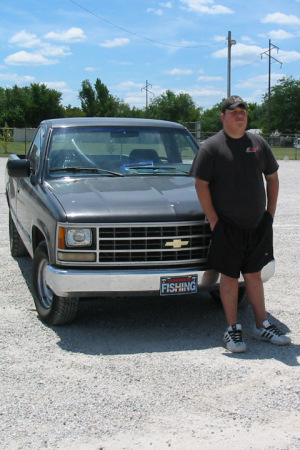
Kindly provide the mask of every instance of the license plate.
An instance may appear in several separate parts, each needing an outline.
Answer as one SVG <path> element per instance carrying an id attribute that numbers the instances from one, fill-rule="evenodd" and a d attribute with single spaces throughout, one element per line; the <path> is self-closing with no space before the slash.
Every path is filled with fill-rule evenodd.
<path id="1" fill-rule="evenodd" d="M 193 294 L 197 293 L 198 283 L 198 279 L 197 275 L 191 275 L 187 276 L 182 276 L 178 277 L 174 276 L 170 277 L 161 277 L 160 282 L 160 295 L 174 295 Z"/>

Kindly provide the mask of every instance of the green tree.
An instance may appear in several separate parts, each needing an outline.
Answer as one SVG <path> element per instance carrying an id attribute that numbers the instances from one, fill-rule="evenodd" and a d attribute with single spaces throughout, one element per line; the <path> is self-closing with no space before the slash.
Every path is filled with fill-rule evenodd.
<path id="1" fill-rule="evenodd" d="M 167 90 L 166 92 L 152 100 L 148 108 L 147 114 L 149 118 L 173 121 L 185 124 L 198 121 L 200 118 L 200 110 L 196 107 L 195 103 L 190 95 L 186 93 L 179 93 L 177 96 L 172 90 Z"/>
<path id="2" fill-rule="evenodd" d="M 65 107 L 64 108 L 64 117 L 70 117 L 68 118 L 75 117 L 84 117 L 85 115 L 84 111 L 80 108 L 78 107 L 74 107 L 70 104 Z"/>
<path id="3" fill-rule="evenodd" d="M 271 88 L 271 130 L 273 131 L 277 130 L 283 134 L 294 134 L 300 131 L 300 79 L 296 80 L 292 77 L 285 77 L 279 80 L 279 83 Z M 263 109 L 267 112 L 264 116 L 263 124 L 264 128 L 267 128 L 268 113 L 268 93 L 264 97 Z"/>
<path id="4" fill-rule="evenodd" d="M 2 144 L 2 146 L 6 154 L 8 151 L 8 143 L 11 139 L 10 129 L 9 128 L 7 123 L 5 123 L 5 127 L 3 128 L 1 133 L 0 136 L 0 140 Z"/>
<path id="5" fill-rule="evenodd" d="M 213 108 L 203 111 L 200 116 L 201 128 L 201 133 L 209 134 L 218 132 L 222 127 L 222 123 L 220 118 L 221 110 L 221 103 L 218 104 L 216 104 Z"/>
<path id="6" fill-rule="evenodd" d="M 81 106 L 86 116 L 93 117 L 97 115 L 97 107 L 96 94 L 89 80 L 84 80 L 82 83 L 81 89 L 79 92 L 79 98 L 81 102 Z"/>
<path id="7" fill-rule="evenodd" d="M 28 117 L 31 127 L 37 127 L 39 123 L 43 120 L 53 118 L 59 118 L 64 116 L 64 112 L 61 103 L 61 98 L 62 94 L 54 89 L 50 89 L 44 84 L 35 83 L 30 85 L 30 102 L 28 106 Z"/>
<path id="8" fill-rule="evenodd" d="M 118 117 L 131 116 L 130 106 L 128 105 L 118 98 L 112 95 L 106 85 L 98 78 L 93 87 L 89 80 L 84 80 L 80 91 L 79 92 L 79 98 L 81 102 L 82 109 L 87 117 Z"/>
<path id="9" fill-rule="evenodd" d="M 61 105 L 61 93 L 55 90 L 47 88 L 45 84 L 40 84 L 36 83 L 26 87 L 19 87 L 15 85 L 11 88 L 0 89 L 0 103 L 1 107 L 0 118 L 0 126 L 2 126 L 6 123 L 8 123 L 10 127 L 37 127 L 41 120 L 58 117 L 63 117 L 63 108 Z"/>
<path id="10" fill-rule="evenodd" d="M 1 97 L 1 116 L 0 122 L 2 127 L 6 122 L 12 127 L 22 127 L 26 126 L 26 115 L 27 111 L 26 106 L 28 104 L 29 92 L 28 87 L 21 88 L 15 85 L 11 88 L 1 89 L 0 95 Z"/>
<path id="11" fill-rule="evenodd" d="M 261 129 L 263 128 L 262 124 L 264 119 L 265 114 L 265 110 L 262 106 L 255 103 L 248 103 L 248 129 Z"/>

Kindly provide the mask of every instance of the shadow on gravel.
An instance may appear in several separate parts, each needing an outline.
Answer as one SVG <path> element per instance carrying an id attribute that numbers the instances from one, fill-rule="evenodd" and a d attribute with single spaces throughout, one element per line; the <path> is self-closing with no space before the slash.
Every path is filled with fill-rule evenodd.
<path id="1" fill-rule="evenodd" d="M 77 353 L 111 355 L 163 352 L 190 351 L 221 347 L 220 351 L 224 356 L 249 360 L 254 359 L 276 359 L 289 366 L 295 366 L 299 365 L 296 357 L 300 355 L 299 346 L 278 347 L 270 344 L 256 341 L 252 337 L 253 314 L 250 306 L 240 310 L 239 317 L 244 329 L 244 337 L 248 347 L 247 353 L 238 355 L 227 352 L 222 346 L 222 340 L 225 324 L 225 320 L 222 308 L 218 305 L 208 296 L 186 296 L 169 298 L 127 298 L 115 300 L 109 300 L 89 301 L 82 303 L 77 320 L 67 327 L 54 327 L 55 331 L 60 339 L 59 346 L 66 351 Z M 289 332 L 288 328 L 269 314 L 270 319 L 285 332 Z"/>
<path id="2" fill-rule="evenodd" d="M 300 347 L 293 344 L 287 347 L 279 347 L 266 343 L 257 341 L 252 338 L 253 317 L 252 308 L 248 306 L 239 310 L 239 321 L 243 324 L 244 338 L 248 349 L 245 354 L 232 354 L 223 349 L 222 342 L 223 333 L 225 329 L 225 319 L 222 308 L 208 294 L 198 295 L 159 297 L 138 297 L 110 299 L 86 299 L 81 301 L 77 317 L 73 323 L 63 326 L 50 327 L 58 336 L 60 340 L 58 344 L 61 349 L 74 353 L 82 353 L 88 355 L 126 355 L 144 353 L 187 351 L 201 350 L 220 347 L 220 353 L 227 357 L 248 360 L 257 360 L 276 359 L 289 366 L 295 366 L 299 365 L 297 358 L 300 354 Z M 31 258 L 15 258 L 18 264 L 31 293 Z M 279 326 L 285 333 L 292 332 L 286 325 L 280 322 L 270 314 L 269 319 Z"/>

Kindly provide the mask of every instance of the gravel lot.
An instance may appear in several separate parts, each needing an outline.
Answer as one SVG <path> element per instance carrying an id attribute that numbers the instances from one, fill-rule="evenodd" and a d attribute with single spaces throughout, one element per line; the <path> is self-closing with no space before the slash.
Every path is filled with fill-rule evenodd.
<path id="1" fill-rule="evenodd" d="M 282 348 L 255 341 L 251 336 L 253 317 L 250 306 L 240 311 L 240 319 L 243 325 L 249 352 L 240 355 L 228 353 L 221 345 L 225 322 L 222 309 L 207 297 L 197 299 L 190 297 L 91 301 L 81 305 L 79 318 L 72 325 L 60 327 L 46 327 L 37 318 L 31 293 L 31 260 L 27 258 L 12 258 L 9 251 L 8 224 L 8 211 L 5 197 L 4 178 L 6 159 L 0 159 L 1 268 L 0 331 L 1 335 L 0 398 L 0 449 L 66 449 L 87 450 L 186 449 L 300 449 L 300 386 L 299 355 L 300 333 L 299 300 L 300 209 L 299 204 L 300 180 L 300 161 L 280 161 L 280 172 L 281 187 L 278 208 L 274 224 L 276 264 L 276 276 L 265 285 L 267 307 L 271 319 L 292 337 L 292 346 Z"/>

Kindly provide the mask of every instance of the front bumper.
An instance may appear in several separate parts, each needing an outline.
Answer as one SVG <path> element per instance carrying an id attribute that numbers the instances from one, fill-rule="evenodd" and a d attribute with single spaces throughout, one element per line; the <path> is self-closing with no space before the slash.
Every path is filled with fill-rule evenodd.
<path id="1" fill-rule="evenodd" d="M 194 270 L 172 270 L 168 271 L 158 270 L 148 270 L 108 271 L 64 269 L 57 268 L 47 265 L 45 272 L 46 285 L 58 296 L 67 297 L 83 297 L 113 295 L 131 295 L 160 294 L 160 289 L 161 277 L 181 277 L 191 275 L 198 275 L 198 291 L 209 291 L 218 288 L 220 277 L 218 273 L 208 274 L 207 272 Z M 263 282 L 267 281 L 274 275 L 275 269 L 275 261 L 272 261 L 262 269 L 262 278 Z M 245 283 L 242 275 L 239 280 L 240 284 Z"/>

